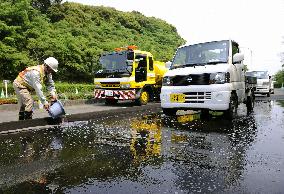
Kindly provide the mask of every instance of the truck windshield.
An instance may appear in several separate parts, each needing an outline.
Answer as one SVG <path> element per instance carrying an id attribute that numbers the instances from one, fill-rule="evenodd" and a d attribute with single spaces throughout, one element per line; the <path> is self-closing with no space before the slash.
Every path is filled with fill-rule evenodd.
<path id="1" fill-rule="evenodd" d="M 229 48 L 229 41 L 227 40 L 225 41 L 220 41 L 210 42 L 192 45 L 186 46 L 178 49 L 172 63 L 172 68 L 175 68 L 189 66 L 204 65 L 209 64 L 226 63 L 228 62 Z"/>
<path id="2" fill-rule="evenodd" d="M 246 72 L 246 75 L 256 77 L 258 79 L 269 79 L 269 76 L 267 71 L 254 71 L 250 72 Z"/>
<path id="3" fill-rule="evenodd" d="M 106 54 L 101 56 L 99 60 L 103 70 L 114 71 L 126 71 L 128 66 L 128 62 L 127 61 L 129 53 L 125 51 L 122 52 L 115 52 Z"/>

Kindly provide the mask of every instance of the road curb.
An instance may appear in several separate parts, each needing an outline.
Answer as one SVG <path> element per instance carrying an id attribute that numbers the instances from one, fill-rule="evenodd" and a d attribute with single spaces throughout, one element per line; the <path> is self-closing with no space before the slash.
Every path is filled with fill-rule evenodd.
<path id="1" fill-rule="evenodd" d="M 98 103 L 98 101 L 96 101 L 93 99 L 80 99 L 78 100 L 70 100 L 62 101 L 64 102 L 64 106 L 83 105 L 81 104 L 91 104 Z M 19 108 L 18 104 L 2 104 L 4 105 L 0 105 L 0 110 L 7 111 L 18 111 Z M 37 103 L 36 102 L 34 108 L 36 109 L 40 108 L 39 107 Z"/>
<path id="2" fill-rule="evenodd" d="M 152 103 L 142 106 L 137 106 L 118 109 L 91 112 L 81 113 L 72 115 L 68 115 L 64 118 L 64 122 L 84 121 L 94 119 L 98 119 L 106 117 L 110 117 L 117 116 L 122 114 L 125 115 L 129 115 L 129 114 L 133 115 L 137 113 L 150 113 L 162 111 L 159 103 Z M 29 120 L 19 121 L 15 121 L 0 123 L 0 135 L 5 134 L 17 132 L 21 129 L 49 125 L 58 125 L 63 122 L 61 118 L 55 120 L 49 117 L 45 117 L 47 118 L 41 118 Z"/>

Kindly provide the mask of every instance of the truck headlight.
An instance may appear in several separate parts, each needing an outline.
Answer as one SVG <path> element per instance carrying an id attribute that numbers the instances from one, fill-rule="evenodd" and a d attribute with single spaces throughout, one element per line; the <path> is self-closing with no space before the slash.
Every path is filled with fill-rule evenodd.
<path id="1" fill-rule="evenodd" d="M 165 86 L 172 86 L 173 85 L 172 78 L 172 77 L 167 76 L 163 78 L 163 80 L 162 85 Z"/>
<path id="2" fill-rule="evenodd" d="M 120 87 L 122 89 L 129 89 L 130 88 L 130 84 L 121 84 Z"/>
<path id="3" fill-rule="evenodd" d="M 210 79 L 209 83 L 212 84 L 220 84 L 229 83 L 230 81 L 230 73 L 228 72 L 219 72 L 217 73 L 211 73 L 210 75 Z"/>

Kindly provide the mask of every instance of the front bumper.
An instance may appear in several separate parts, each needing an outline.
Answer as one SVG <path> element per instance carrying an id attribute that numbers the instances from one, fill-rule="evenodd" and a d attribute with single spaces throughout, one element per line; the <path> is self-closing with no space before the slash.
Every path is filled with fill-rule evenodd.
<path id="1" fill-rule="evenodd" d="M 255 94 L 266 94 L 270 92 L 269 89 L 269 87 L 267 86 L 257 86 L 255 92 Z"/>
<path id="2" fill-rule="evenodd" d="M 94 98 L 97 99 L 109 99 L 126 100 L 134 100 L 136 97 L 136 92 L 133 88 L 133 90 L 121 90 L 103 89 L 95 89 L 94 92 Z"/>
<path id="3" fill-rule="evenodd" d="M 168 108 L 189 109 L 198 109 L 221 110 L 227 110 L 229 107 L 230 98 L 231 94 L 231 86 L 228 84 L 223 84 L 221 85 L 199 86 L 163 86 L 160 96 L 161 100 L 161 104 L 162 108 Z M 170 94 L 185 94 L 185 102 L 172 102 L 170 98 Z"/>

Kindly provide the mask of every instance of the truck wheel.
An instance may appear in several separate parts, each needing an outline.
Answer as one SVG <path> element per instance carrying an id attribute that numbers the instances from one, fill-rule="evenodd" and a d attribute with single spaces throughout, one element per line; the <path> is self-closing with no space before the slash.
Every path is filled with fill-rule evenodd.
<path id="1" fill-rule="evenodd" d="M 177 109 L 169 108 L 162 108 L 163 112 L 166 116 L 175 116 L 177 111 Z"/>
<path id="2" fill-rule="evenodd" d="M 226 119 L 230 120 L 234 119 L 237 113 L 237 106 L 238 108 L 237 98 L 235 94 L 232 94 L 230 98 L 229 109 L 224 112 L 225 118 L 228 118 Z"/>
<path id="3" fill-rule="evenodd" d="M 210 115 L 209 110 L 205 109 L 202 109 L 200 114 L 200 118 L 203 119 L 209 119 L 210 117 Z"/>
<path id="4" fill-rule="evenodd" d="M 105 104 L 108 105 L 113 105 L 117 104 L 118 100 L 116 99 L 105 99 Z"/>
<path id="5" fill-rule="evenodd" d="M 146 90 L 143 90 L 140 95 L 138 99 L 136 100 L 135 101 L 137 105 L 141 106 L 142 105 L 146 105 L 149 101 L 149 97 L 150 99 L 149 94 Z"/>

